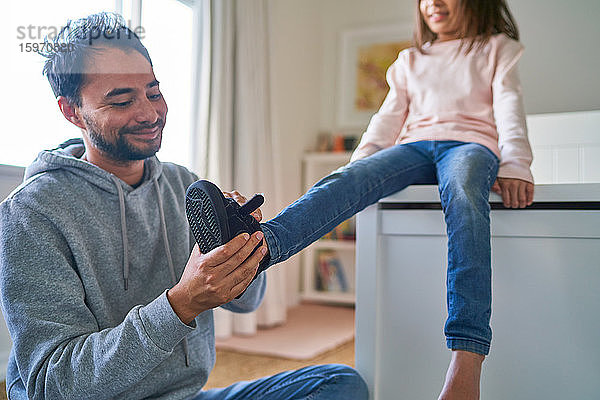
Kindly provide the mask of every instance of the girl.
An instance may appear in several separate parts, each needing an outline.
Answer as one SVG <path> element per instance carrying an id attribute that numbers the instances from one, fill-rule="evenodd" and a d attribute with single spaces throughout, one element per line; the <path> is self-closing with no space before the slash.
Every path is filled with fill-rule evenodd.
<path id="1" fill-rule="evenodd" d="M 269 251 L 270 265 L 283 261 L 319 238 L 340 223 L 369 205 L 410 185 L 437 183 L 447 226 L 448 242 L 447 296 L 448 316 L 444 329 L 448 348 L 452 350 L 452 358 L 439 399 L 478 399 L 481 365 L 491 343 L 490 315 L 491 311 L 491 260 L 489 214 L 489 189 L 501 193 L 505 207 L 524 207 L 533 201 L 533 181 L 530 169 L 532 155 L 527 137 L 517 66 L 522 50 L 516 25 L 504 0 L 417 0 L 417 25 L 415 35 L 415 47 L 402 51 L 387 73 L 390 90 L 380 110 L 374 115 L 349 164 L 321 180 L 303 196 L 271 220 L 261 225 Z"/>

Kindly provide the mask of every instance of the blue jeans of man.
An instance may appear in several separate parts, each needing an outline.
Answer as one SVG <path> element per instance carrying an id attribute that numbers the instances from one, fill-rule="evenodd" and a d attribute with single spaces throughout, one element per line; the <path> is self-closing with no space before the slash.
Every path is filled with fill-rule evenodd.
<path id="1" fill-rule="evenodd" d="M 342 222 L 380 199 L 403 189 L 412 184 L 438 184 L 441 203 L 447 227 L 448 243 L 447 294 L 448 317 L 444 329 L 448 348 L 455 350 L 464 350 L 484 355 L 488 354 L 492 335 L 489 324 L 491 313 L 491 248 L 490 244 L 489 195 L 490 189 L 496 178 L 499 162 L 497 157 L 487 148 L 478 144 L 453 141 L 423 141 L 393 146 L 340 168 L 318 182 L 304 195 L 262 226 L 269 249 L 272 265 L 283 261 L 318 239 Z M 397 290 L 402 290 L 400 281 Z"/>
<path id="2" fill-rule="evenodd" d="M 347 366 L 335 364 L 322 365 L 306 367 L 298 370 L 284 372 L 271 376 L 252 381 L 239 382 L 228 387 L 203 391 L 191 400 L 240 400 L 244 399 L 261 400 L 345 400 L 349 399 L 362 400 L 368 399 L 368 392 L 366 384 L 354 369 Z"/>

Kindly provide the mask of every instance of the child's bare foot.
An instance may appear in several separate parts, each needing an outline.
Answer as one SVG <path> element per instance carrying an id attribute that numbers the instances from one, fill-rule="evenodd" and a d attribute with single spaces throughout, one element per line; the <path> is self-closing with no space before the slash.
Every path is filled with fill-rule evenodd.
<path id="1" fill-rule="evenodd" d="M 444 386 L 438 400 L 478 400 L 480 393 L 480 384 L 481 366 L 485 357 L 482 355 L 466 351 L 457 350 L 452 352 L 452 358 L 447 372 Z"/>

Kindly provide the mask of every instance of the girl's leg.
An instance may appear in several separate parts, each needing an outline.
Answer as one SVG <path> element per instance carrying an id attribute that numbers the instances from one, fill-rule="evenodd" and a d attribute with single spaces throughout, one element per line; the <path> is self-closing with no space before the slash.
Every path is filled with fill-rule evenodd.
<path id="1" fill-rule="evenodd" d="M 447 298 L 448 316 L 445 329 L 448 347 L 453 350 L 452 357 L 443 388 L 439 400 L 479 400 L 479 391 L 481 368 L 484 356 L 488 354 L 491 340 L 491 330 L 489 326 L 491 311 L 491 258 L 489 212 L 489 191 L 496 177 L 498 166 L 498 160 L 488 149 L 480 145 L 451 142 L 441 143 L 436 156 L 440 196 L 447 226 L 448 244 Z"/>
<path id="2" fill-rule="evenodd" d="M 445 327 L 445 333 L 448 347 L 453 350 L 462 350 L 483 355 L 488 355 L 492 334 L 489 324 L 491 312 L 491 263 L 489 191 L 496 178 L 498 166 L 498 159 L 490 150 L 478 144 L 449 142 L 441 142 L 436 157 L 437 172 L 440 196 L 447 226 L 448 244 L 447 296 L 448 316 Z"/>
<path id="3" fill-rule="evenodd" d="M 435 183 L 435 169 L 433 161 L 427 152 L 423 150 L 421 143 L 410 143 L 396 146 L 380 151 L 367 158 L 353 162 L 335 171 L 315 184 L 309 191 L 285 209 L 274 218 L 261 225 L 269 248 L 270 258 L 270 265 L 282 262 L 321 237 L 342 222 L 382 198 L 392 194 L 414 183 Z"/>

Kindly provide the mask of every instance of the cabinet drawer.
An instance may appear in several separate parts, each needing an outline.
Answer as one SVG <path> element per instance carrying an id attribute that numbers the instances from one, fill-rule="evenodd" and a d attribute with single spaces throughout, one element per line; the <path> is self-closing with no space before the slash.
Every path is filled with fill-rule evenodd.
<path id="1" fill-rule="evenodd" d="M 507 236 L 516 237 L 545 237 L 600 238 L 600 211 L 596 210 L 528 210 L 491 210 L 491 228 L 492 236 L 497 237 Z M 412 210 L 380 210 L 381 226 L 381 235 L 446 235 L 446 229 L 442 211 L 432 210 L 410 209 Z"/>

